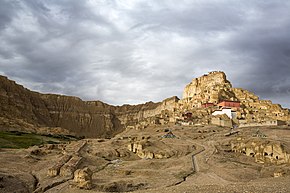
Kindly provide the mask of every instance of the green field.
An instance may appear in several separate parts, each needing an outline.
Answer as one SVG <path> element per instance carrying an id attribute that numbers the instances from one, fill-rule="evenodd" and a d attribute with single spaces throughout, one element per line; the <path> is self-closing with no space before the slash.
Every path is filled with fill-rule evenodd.
<path id="1" fill-rule="evenodd" d="M 20 132 L 16 131 L 0 131 L 0 148 L 27 148 L 31 146 L 37 145 L 48 144 L 54 144 L 61 143 L 73 140 L 78 140 L 72 136 L 56 135 L 41 135 L 37 134 Z"/>

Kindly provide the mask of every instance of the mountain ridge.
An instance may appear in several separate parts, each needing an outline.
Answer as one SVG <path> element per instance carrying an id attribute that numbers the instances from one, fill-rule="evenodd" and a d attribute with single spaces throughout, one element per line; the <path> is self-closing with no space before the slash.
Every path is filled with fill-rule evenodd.
<path id="1" fill-rule="evenodd" d="M 222 100 L 241 101 L 241 107 L 237 112 L 238 119 L 248 122 L 254 121 L 259 122 L 271 119 L 286 121 L 290 121 L 289 109 L 285 109 L 277 104 L 273 104 L 268 100 L 260 100 L 258 96 L 244 89 L 232 87 L 231 83 L 227 80 L 225 72 L 215 71 L 194 79 L 185 87 L 182 100 L 175 96 L 156 103 L 152 102 L 148 102 L 143 104 L 115 106 L 99 101 L 84 101 L 78 97 L 53 94 L 44 94 L 30 90 L 20 85 L 4 76 L 0 76 L 0 97 L 1 101 L 0 114 L 0 130 L 17 130 L 33 132 L 56 133 L 68 134 L 87 137 L 111 137 L 123 131 L 127 128 L 132 128 L 141 129 L 151 124 L 160 124 L 177 123 L 182 119 L 182 115 L 187 111 L 191 111 L 194 115 L 193 124 L 210 124 L 211 115 L 215 108 L 202 108 L 202 104 L 207 103 L 212 103 L 216 104 Z"/>

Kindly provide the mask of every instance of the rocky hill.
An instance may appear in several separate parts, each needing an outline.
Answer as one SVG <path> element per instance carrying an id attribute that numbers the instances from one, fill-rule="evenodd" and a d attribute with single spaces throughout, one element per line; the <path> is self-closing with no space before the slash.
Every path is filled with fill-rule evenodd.
<path id="1" fill-rule="evenodd" d="M 183 99 L 187 99 L 191 101 L 191 103 L 195 105 L 196 107 L 201 106 L 202 103 L 218 103 L 219 101 L 224 99 L 237 100 L 236 96 L 231 91 L 232 86 L 230 82 L 226 79 L 226 75 L 222 72 L 209 72 L 211 73 L 205 75 L 198 78 L 194 78 L 185 88 L 183 94 Z"/>
<path id="2" fill-rule="evenodd" d="M 228 81 L 224 72 L 215 71 L 198 78 L 193 79 L 191 83 L 190 83 L 185 87 L 183 95 L 183 99 L 179 101 L 179 106 L 186 110 L 190 110 L 194 112 L 202 110 L 202 104 L 207 103 L 212 103 L 216 105 L 219 102 L 224 100 L 231 101 L 237 101 L 241 103 L 241 108 L 233 109 L 237 111 L 237 117 L 240 122 L 253 123 L 259 123 L 265 121 L 273 120 L 290 121 L 290 116 L 289 109 L 284 109 L 278 104 L 274 104 L 269 100 L 260 100 L 258 96 L 244 89 L 240 88 L 233 88 L 230 82 Z M 207 108 L 209 116 L 217 107 Z"/>
<path id="3" fill-rule="evenodd" d="M 258 96 L 246 90 L 239 88 L 233 88 L 223 72 L 211 72 L 199 78 L 194 78 L 185 88 L 183 94 L 183 98 L 172 97 L 158 103 L 149 102 L 144 104 L 134 105 L 112 106 L 99 101 L 84 101 L 76 97 L 51 94 L 43 94 L 31 91 L 1 75 L 0 78 L 0 130 L 15 130 L 28 131 L 40 133 L 57 133 L 88 137 L 110 137 L 128 128 L 141 129 L 153 124 L 157 124 L 178 123 L 184 121 L 188 121 L 184 116 L 185 112 L 189 112 L 193 115 L 189 118 L 192 124 L 210 124 L 212 113 L 217 108 L 216 106 L 207 108 L 201 106 L 205 103 L 212 103 L 216 105 L 219 102 L 224 100 L 237 101 L 241 102 L 241 108 L 237 109 L 237 121 L 242 123 L 254 123 L 271 120 L 279 120 L 289 122 L 290 118 L 289 110 L 283 108 L 277 104 L 273 104 L 268 100 L 260 100 Z"/>

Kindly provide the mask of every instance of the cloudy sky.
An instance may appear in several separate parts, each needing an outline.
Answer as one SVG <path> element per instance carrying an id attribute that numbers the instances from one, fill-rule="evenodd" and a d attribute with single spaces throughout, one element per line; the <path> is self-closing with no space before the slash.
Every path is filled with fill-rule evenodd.
<path id="1" fill-rule="evenodd" d="M 255 93 L 264 99 L 270 99 L 289 108 L 290 102 L 290 1 L 280 0 L 265 1 L 261 0 L 242 1 L 236 0 L 106 0 L 0 0 L 0 74 L 7 76 L 30 89 L 46 93 L 57 93 L 77 96 L 85 100 L 101 100 L 108 103 L 118 105 L 126 103 L 133 104 L 149 101 L 160 101 L 168 97 L 176 95 L 181 97 L 184 86 L 194 78 L 214 70 L 223 70 L 234 87 L 242 87 Z"/>

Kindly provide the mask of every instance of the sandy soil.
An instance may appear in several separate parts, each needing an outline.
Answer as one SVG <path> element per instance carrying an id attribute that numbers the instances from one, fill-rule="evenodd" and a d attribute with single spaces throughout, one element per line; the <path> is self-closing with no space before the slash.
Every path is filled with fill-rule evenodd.
<path id="1" fill-rule="evenodd" d="M 225 134 L 229 132 L 228 128 L 217 127 L 213 126 L 200 127 L 178 126 L 172 125 L 170 126 L 159 126 L 149 127 L 143 130 L 127 130 L 111 139 L 88 139 L 64 145 L 54 146 L 32 147 L 28 149 L 20 149 L 16 150 L 6 149 L 0 149 L 0 192 L 34 192 L 37 188 L 37 192 L 59 193 L 117 192 L 185 192 L 290 192 L 290 184 L 289 165 L 272 165 L 255 163 L 254 159 L 245 155 L 227 151 L 229 141 L 239 136 L 251 136 L 258 128 L 243 128 L 239 134 L 225 137 Z M 48 169 L 60 161 L 65 154 L 82 157 L 82 162 L 74 169 L 88 166 L 93 172 L 92 180 L 94 187 L 90 190 L 83 190 L 75 188 L 73 184 L 72 176 L 59 176 L 52 177 L 48 176 Z M 143 140 L 147 140 L 146 150 L 159 153 L 168 157 L 160 159 L 142 159 L 136 154 L 128 150 L 128 145 L 134 141 Z M 261 128 L 259 130 L 273 140 L 290 142 L 290 129 L 285 127 Z M 286 171 L 282 177 L 273 178 L 273 168 L 279 168 Z M 168 129 L 173 132 L 176 138 L 162 138 Z M 85 141 L 85 146 L 81 145 Z"/>

